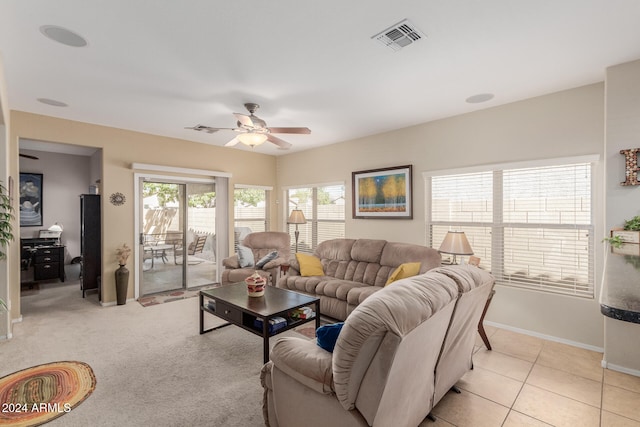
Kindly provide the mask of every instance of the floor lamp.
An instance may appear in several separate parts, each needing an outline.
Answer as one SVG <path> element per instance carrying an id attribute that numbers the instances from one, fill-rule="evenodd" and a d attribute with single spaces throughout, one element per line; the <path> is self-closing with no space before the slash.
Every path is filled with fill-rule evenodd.
<path id="1" fill-rule="evenodd" d="M 298 224 L 304 224 L 307 222 L 301 209 L 296 209 L 292 210 L 289 218 L 287 222 L 289 224 L 295 224 L 296 227 L 295 232 L 295 252 L 298 253 L 298 245 L 299 235 Z"/>

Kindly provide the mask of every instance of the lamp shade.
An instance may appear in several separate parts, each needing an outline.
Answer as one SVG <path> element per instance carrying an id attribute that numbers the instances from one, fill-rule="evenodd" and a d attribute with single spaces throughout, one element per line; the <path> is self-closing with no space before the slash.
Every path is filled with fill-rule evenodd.
<path id="1" fill-rule="evenodd" d="M 473 255 L 473 251 L 468 241 L 464 232 L 456 231 L 449 231 L 445 237 L 439 249 L 439 252 L 456 255 Z"/>
<path id="2" fill-rule="evenodd" d="M 47 229 L 50 231 L 57 232 L 62 232 L 63 230 L 63 226 L 56 222 L 51 226 Z"/>
<path id="3" fill-rule="evenodd" d="M 247 133 L 243 133 L 237 136 L 241 143 L 253 147 L 257 146 L 263 143 L 267 140 L 268 136 L 264 133 L 259 133 L 249 132 Z"/>
<path id="4" fill-rule="evenodd" d="M 289 218 L 287 222 L 287 223 L 292 224 L 304 224 L 307 222 L 301 209 L 295 209 L 293 210 L 292 210 Z"/>

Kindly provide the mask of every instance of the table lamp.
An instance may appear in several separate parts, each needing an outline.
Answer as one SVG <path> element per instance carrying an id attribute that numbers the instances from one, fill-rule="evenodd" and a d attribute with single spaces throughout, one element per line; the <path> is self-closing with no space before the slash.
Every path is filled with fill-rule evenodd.
<path id="1" fill-rule="evenodd" d="M 468 241 L 464 232 L 460 231 L 449 231 L 445 237 L 439 249 L 439 252 L 453 255 L 452 264 L 457 264 L 456 255 L 473 255 L 473 251 Z"/>
<path id="2" fill-rule="evenodd" d="M 298 245 L 299 235 L 298 224 L 304 224 L 307 222 L 301 209 L 296 209 L 292 210 L 289 218 L 287 222 L 289 224 L 295 224 L 296 227 L 295 232 L 295 252 L 298 253 Z"/>
<path id="3" fill-rule="evenodd" d="M 57 244 L 60 245 L 60 241 L 61 233 L 63 232 L 63 228 L 62 225 L 56 222 L 51 226 L 47 230 L 56 233 L 57 233 Z"/>

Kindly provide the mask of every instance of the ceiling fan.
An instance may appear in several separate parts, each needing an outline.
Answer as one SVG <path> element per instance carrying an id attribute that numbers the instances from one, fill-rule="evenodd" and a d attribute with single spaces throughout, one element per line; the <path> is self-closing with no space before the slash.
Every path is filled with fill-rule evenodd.
<path id="1" fill-rule="evenodd" d="M 310 134 L 311 130 L 306 127 L 268 127 L 265 121 L 254 115 L 254 113 L 260 106 L 255 103 L 245 103 L 244 106 L 249 111 L 250 115 L 238 113 L 233 113 L 237 120 L 237 128 L 219 128 L 200 125 L 185 128 L 208 133 L 214 133 L 220 130 L 231 130 L 240 133 L 230 141 L 225 144 L 225 146 L 233 146 L 240 142 L 253 148 L 267 141 L 277 145 L 279 149 L 286 150 L 293 145 L 273 135 L 275 133 L 302 134 Z"/>
<path id="2" fill-rule="evenodd" d="M 22 157 L 35 160 L 39 160 L 39 158 L 35 156 L 21 153 L 19 153 L 19 156 Z"/>

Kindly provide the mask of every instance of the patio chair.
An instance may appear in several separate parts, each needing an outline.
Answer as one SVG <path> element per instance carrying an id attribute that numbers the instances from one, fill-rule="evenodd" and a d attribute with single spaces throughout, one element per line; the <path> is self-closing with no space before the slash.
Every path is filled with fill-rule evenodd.
<path id="1" fill-rule="evenodd" d="M 198 253 L 202 253 L 207 239 L 207 235 L 196 235 L 193 241 L 188 245 L 186 253 L 188 265 L 194 265 L 202 263 L 205 260 L 189 260 L 189 257 Z M 174 253 L 174 261 L 176 265 L 181 265 L 184 261 L 184 247 L 180 246 L 176 246 Z M 182 256 L 183 260 L 180 262 L 178 262 L 178 256 Z"/>

